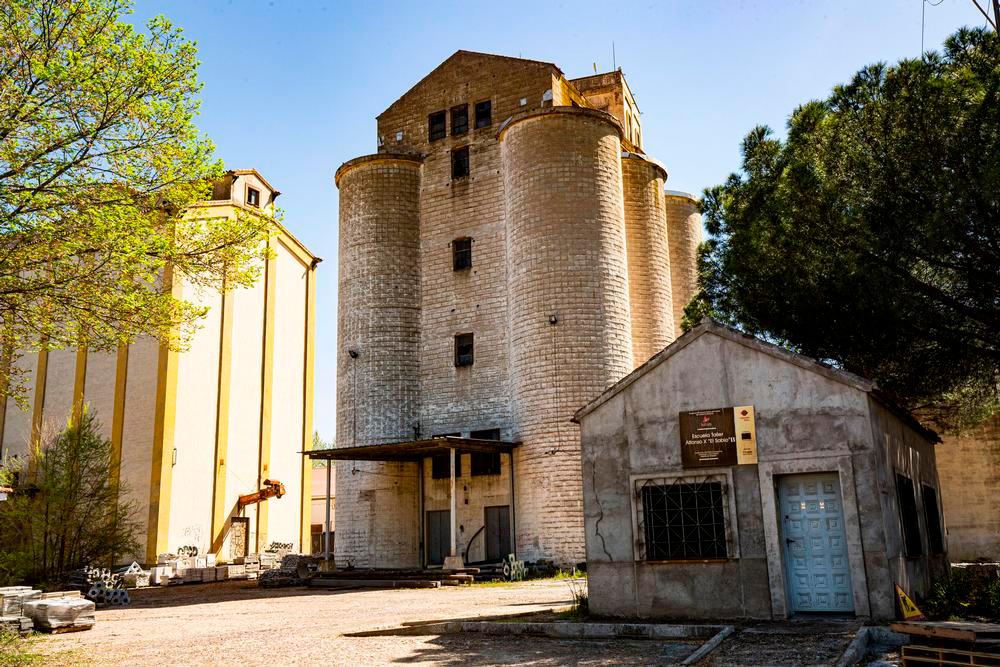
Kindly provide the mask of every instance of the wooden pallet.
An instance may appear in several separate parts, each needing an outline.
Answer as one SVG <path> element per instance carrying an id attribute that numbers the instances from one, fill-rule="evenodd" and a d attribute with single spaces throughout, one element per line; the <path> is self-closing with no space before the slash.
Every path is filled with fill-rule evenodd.
<path id="1" fill-rule="evenodd" d="M 1000 639 L 1000 625 L 995 624 L 963 622 L 927 621 L 894 622 L 889 626 L 893 631 L 913 636 L 926 637 L 934 639 L 973 642 L 990 639 Z"/>
<path id="2" fill-rule="evenodd" d="M 902 646 L 902 667 L 925 667 L 929 666 L 948 667 L 956 666 L 973 667 L 1000 667 L 1000 654 L 984 652 L 975 650 L 949 647 L 937 647 L 910 644 Z"/>

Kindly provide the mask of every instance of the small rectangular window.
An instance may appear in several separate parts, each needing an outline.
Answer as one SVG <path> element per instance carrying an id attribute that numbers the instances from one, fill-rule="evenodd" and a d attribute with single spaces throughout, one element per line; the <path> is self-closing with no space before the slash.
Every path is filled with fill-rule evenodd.
<path id="1" fill-rule="evenodd" d="M 471 472 L 472 476 L 493 476 L 501 474 L 501 457 L 500 453 L 487 453 L 473 452 L 471 456 Z"/>
<path id="2" fill-rule="evenodd" d="M 260 192 L 256 189 L 248 186 L 247 191 L 246 201 L 247 205 L 254 207 L 260 207 Z"/>
<path id="3" fill-rule="evenodd" d="M 923 552 L 915 494 L 914 482 L 904 475 L 896 473 L 896 481 L 897 499 L 899 504 L 900 518 L 902 526 L 904 553 L 907 558 L 914 558 L 921 556 Z"/>
<path id="4" fill-rule="evenodd" d="M 933 555 L 939 555 L 945 552 L 943 535 L 940 518 L 936 489 L 928 485 L 922 485 L 922 490 L 923 500 L 930 553 Z"/>
<path id="5" fill-rule="evenodd" d="M 721 559 L 727 557 L 727 542 L 725 520 L 723 486 L 721 482 L 705 481 L 701 482 L 677 482 L 662 485 L 650 484 L 641 487 L 642 520 L 641 529 L 645 544 L 645 560 Z"/>
<path id="6" fill-rule="evenodd" d="M 436 455 L 432 457 L 432 479 L 450 479 L 450 453 Z M 455 456 L 455 475 L 457 479 L 462 476 L 461 452 L 456 451 Z"/>
<path id="7" fill-rule="evenodd" d="M 457 271 L 471 268 L 472 264 L 472 238 L 455 239 L 452 243 L 453 265 L 453 270 Z"/>
<path id="8" fill-rule="evenodd" d="M 499 441 L 500 439 L 500 429 L 492 429 L 471 431 L 470 436 L 471 439 L 477 439 Z"/>
<path id="9" fill-rule="evenodd" d="M 492 124 L 491 109 L 491 100 L 484 100 L 475 104 L 475 128 L 478 129 L 490 126 Z"/>
<path id="10" fill-rule="evenodd" d="M 456 106 L 451 109 L 451 134 L 456 135 L 463 134 L 467 132 L 469 128 L 468 123 L 468 104 Z"/>
<path id="11" fill-rule="evenodd" d="M 470 171 L 469 158 L 469 146 L 464 146 L 452 150 L 452 178 L 457 179 L 467 177 Z"/>
<path id="12" fill-rule="evenodd" d="M 428 118 L 429 141 L 433 141 L 445 138 L 447 134 L 446 131 L 446 114 L 444 110 L 430 114 Z"/>
<path id="13" fill-rule="evenodd" d="M 469 333 L 456 335 L 454 339 L 454 358 L 455 366 L 459 367 L 470 366 L 474 364 L 474 334 Z"/>

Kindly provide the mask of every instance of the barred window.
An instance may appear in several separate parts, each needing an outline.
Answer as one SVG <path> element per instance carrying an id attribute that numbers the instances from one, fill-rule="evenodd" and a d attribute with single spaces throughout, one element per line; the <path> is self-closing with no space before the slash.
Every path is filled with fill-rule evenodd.
<path id="1" fill-rule="evenodd" d="M 445 111 L 439 111 L 428 115 L 428 133 L 429 141 L 433 141 L 445 138 L 447 136 L 446 127 L 446 115 Z"/>
<path id="2" fill-rule="evenodd" d="M 722 481 L 679 479 L 675 481 L 647 480 L 638 489 L 640 502 L 639 530 L 644 542 L 643 560 L 719 559 L 728 557 L 724 486 Z"/>
<path id="3" fill-rule="evenodd" d="M 451 115 L 451 128 L 452 135 L 465 134 L 468 130 L 468 104 L 453 107 L 450 111 Z"/>
<path id="4" fill-rule="evenodd" d="M 465 334 L 459 334 L 454 337 L 454 362 L 456 367 L 472 366 L 474 362 L 474 333 L 467 333 Z"/>

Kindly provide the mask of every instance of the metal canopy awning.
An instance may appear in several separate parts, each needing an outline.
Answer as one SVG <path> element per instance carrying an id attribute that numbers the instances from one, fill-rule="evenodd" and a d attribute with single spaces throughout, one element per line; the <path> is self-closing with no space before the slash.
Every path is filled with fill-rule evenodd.
<path id="1" fill-rule="evenodd" d="M 465 452 L 490 453 L 509 453 L 521 443 L 448 436 L 426 439 L 380 444 L 307 451 L 303 453 L 312 459 L 329 460 L 374 461 L 418 461 L 431 456 L 449 454 L 450 450 L 455 449 Z"/>

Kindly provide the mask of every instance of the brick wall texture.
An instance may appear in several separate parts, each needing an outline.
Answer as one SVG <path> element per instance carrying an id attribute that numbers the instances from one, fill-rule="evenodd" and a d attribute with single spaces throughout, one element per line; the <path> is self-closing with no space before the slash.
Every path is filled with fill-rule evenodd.
<path id="1" fill-rule="evenodd" d="M 1000 416 L 995 416 L 983 424 L 958 436 L 944 436 L 937 448 L 939 454 L 937 461 L 940 491 L 947 531 L 949 557 L 954 561 L 972 561 L 984 558 L 994 562 L 1000 560 L 1000 502 L 996 493 L 1000 485 Z"/>
<path id="2" fill-rule="evenodd" d="M 522 442 L 514 456 L 515 534 L 518 558 L 574 563 L 583 559 L 582 493 L 578 427 L 568 420 L 580 407 L 672 340 L 675 332 L 673 263 L 687 267 L 677 275 L 695 277 L 693 245 L 675 253 L 662 169 L 640 158 L 623 159 L 621 119 L 587 107 L 587 101 L 553 64 L 458 51 L 378 117 L 379 154 L 347 162 L 338 172 L 340 195 L 340 248 L 337 446 L 373 444 L 498 428 L 502 439 Z M 336 549 L 338 560 L 365 566 L 399 567 L 416 565 L 421 558 L 419 485 L 416 464 L 342 462 L 337 469 Z M 482 525 L 483 507 L 510 502 L 506 456 L 501 478 L 463 476 L 458 550 Z M 428 114 L 468 104 L 469 130 L 455 133 L 448 113 L 446 138 L 429 141 Z M 471 367 L 454 366 L 454 336 L 474 333 L 475 361 Z M 452 270 L 452 243 L 465 237 L 472 240 L 472 268 Z M 470 175 L 452 179 L 452 151 L 468 146 Z M 475 103 L 490 100 L 493 114 L 488 126 L 475 128 Z M 429 484 L 424 490 L 423 510 L 437 509 L 444 500 Z M 701 224 L 689 200 L 681 225 Z"/>

